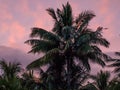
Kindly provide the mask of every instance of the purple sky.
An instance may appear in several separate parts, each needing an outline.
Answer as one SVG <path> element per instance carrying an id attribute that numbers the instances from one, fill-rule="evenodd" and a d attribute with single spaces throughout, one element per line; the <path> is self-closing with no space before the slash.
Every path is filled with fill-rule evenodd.
<path id="1" fill-rule="evenodd" d="M 92 10 L 95 12 L 96 16 L 90 23 L 90 27 L 94 29 L 96 29 L 98 26 L 102 26 L 108 29 L 103 32 L 104 37 L 111 43 L 110 48 L 106 49 L 102 49 L 106 52 L 115 51 L 119 51 L 120 49 L 120 30 L 119 32 L 120 26 L 120 0 L 4 0 L 0 0 L 0 45 L 19 49 L 26 52 L 30 50 L 30 48 L 29 46 L 24 44 L 24 40 L 25 42 L 29 37 L 29 35 L 31 31 L 30 29 L 35 26 L 40 27 L 49 30 L 53 29 L 52 28 L 52 18 L 47 14 L 48 13 L 44 10 L 50 7 L 55 8 L 53 9 L 60 8 L 61 8 L 62 4 L 66 4 L 67 1 L 69 1 L 73 9 L 74 16 L 77 16 L 81 11 L 88 10 Z"/>

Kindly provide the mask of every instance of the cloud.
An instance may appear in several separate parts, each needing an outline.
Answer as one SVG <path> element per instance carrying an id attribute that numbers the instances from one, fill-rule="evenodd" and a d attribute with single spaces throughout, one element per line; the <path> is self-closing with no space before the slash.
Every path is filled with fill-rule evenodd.
<path id="1" fill-rule="evenodd" d="M 24 49 L 28 47 L 26 45 L 25 48 L 23 42 L 29 38 L 30 28 L 34 27 L 34 26 L 43 28 L 47 30 L 51 30 L 53 26 L 53 21 L 51 17 L 49 16 L 45 10 L 50 7 L 54 8 L 54 9 L 63 7 L 62 6 L 62 4 L 66 4 L 67 1 L 61 0 L 60 1 L 56 0 L 53 2 L 49 1 L 51 0 L 46 1 L 44 0 L 42 1 L 38 0 L 32 1 L 34 0 L 10 0 L 12 1 L 6 0 L 1 0 L 0 3 L 0 15 L 0 39 L 1 37 L 0 44 L 6 45 L 5 44 L 16 47 Z M 79 14 L 81 11 L 88 10 L 92 10 L 95 12 L 96 16 L 90 23 L 90 27 L 94 29 L 95 29 L 99 26 L 102 26 L 109 29 L 107 31 L 106 29 L 103 33 L 106 38 L 111 42 L 112 46 L 111 50 L 116 50 L 116 45 L 118 48 L 119 44 L 119 40 L 118 36 L 116 39 L 116 35 L 119 34 L 119 30 L 118 30 L 120 27 L 118 23 L 119 17 L 119 1 L 117 0 L 113 1 L 105 0 L 95 1 L 97 0 L 68 0 L 72 6 L 73 8 L 73 12 L 75 16 Z M 4 41 L 3 39 L 4 36 Z"/>
<path id="2" fill-rule="evenodd" d="M 14 21 L 10 23 L 4 23 L 1 25 L 0 26 L 3 26 L 1 28 L 2 32 L 1 30 L 2 34 L 0 35 L 1 39 L 4 38 L 6 38 L 2 40 L 4 44 L 5 44 L 12 47 L 17 48 L 23 48 L 21 47 L 22 45 L 26 35 L 26 31 L 24 27 L 24 25 L 23 27 L 20 23 L 19 25 L 19 22 Z"/>
<path id="3" fill-rule="evenodd" d="M 13 18 L 9 10 L 8 9 L 9 7 L 4 3 L 0 3 L 0 20 L 3 20 L 1 21 L 6 20 L 11 20 Z"/>

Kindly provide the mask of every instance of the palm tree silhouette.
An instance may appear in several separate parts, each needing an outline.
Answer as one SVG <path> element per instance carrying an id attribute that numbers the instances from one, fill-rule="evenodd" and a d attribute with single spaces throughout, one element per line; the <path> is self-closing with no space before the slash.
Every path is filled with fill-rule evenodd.
<path id="1" fill-rule="evenodd" d="M 102 71 L 102 70 L 98 73 L 96 74 L 98 75 L 93 75 L 89 76 L 96 82 L 94 82 L 96 87 L 99 89 L 97 90 L 107 90 L 108 84 L 109 86 L 110 73 L 111 72 L 106 71 Z"/>
<path id="2" fill-rule="evenodd" d="M 20 81 L 18 78 L 18 74 L 21 70 L 20 63 L 15 62 L 11 63 L 12 62 L 7 63 L 4 59 L 0 61 L 0 68 L 2 71 L 2 75 L 0 77 L 0 89 L 3 90 L 21 90 L 22 88 Z"/>
<path id="3" fill-rule="evenodd" d="M 27 66 L 28 69 L 35 68 L 37 68 L 44 65 L 49 64 L 50 67 L 54 67 L 54 70 L 52 69 L 58 78 L 56 81 L 60 79 L 63 69 L 66 68 L 67 78 L 67 90 L 71 90 L 71 83 L 72 67 L 74 67 L 76 60 L 79 64 L 79 66 L 84 66 L 89 72 L 90 68 L 89 61 L 90 60 L 93 62 L 100 64 L 101 66 L 105 66 L 104 60 L 108 59 L 109 57 L 101 51 L 97 45 L 100 45 L 105 47 L 109 47 L 109 42 L 104 38 L 103 37 L 101 33 L 103 29 L 102 27 L 98 27 L 97 30 L 94 31 L 87 27 L 90 21 L 96 15 L 91 11 L 85 11 L 79 14 L 77 18 L 73 18 L 72 11 L 72 9 L 69 3 L 65 4 L 67 5 L 63 5 L 63 7 L 61 10 L 57 8 L 57 10 L 55 13 L 54 9 L 51 8 L 47 9 L 48 12 L 51 17 L 53 18 L 54 22 L 54 26 L 52 30 L 53 31 L 48 31 L 41 28 L 36 27 L 32 28 L 32 31 L 30 35 L 31 39 L 27 40 L 28 41 L 24 42 L 32 46 L 30 51 L 28 52 L 31 53 L 44 53 L 45 55 L 34 61 Z"/>

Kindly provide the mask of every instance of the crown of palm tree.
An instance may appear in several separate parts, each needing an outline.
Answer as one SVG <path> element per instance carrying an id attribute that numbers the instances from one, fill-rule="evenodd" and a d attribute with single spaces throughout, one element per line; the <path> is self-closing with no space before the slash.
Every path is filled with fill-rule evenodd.
<path id="1" fill-rule="evenodd" d="M 54 25 L 52 31 L 48 31 L 41 28 L 36 27 L 32 28 L 32 31 L 30 35 L 30 39 L 25 42 L 26 43 L 32 46 L 30 51 L 28 52 L 31 53 L 41 53 L 41 52 L 45 54 L 44 56 L 39 58 L 31 63 L 27 66 L 28 69 L 35 68 L 37 68 L 41 66 L 49 64 L 49 66 L 53 68 L 54 66 L 54 70 L 56 73 L 57 77 L 60 77 L 65 68 L 65 64 L 67 69 L 67 81 L 69 81 L 71 76 L 72 70 L 72 66 L 76 65 L 76 59 L 79 64 L 79 67 L 84 66 L 89 72 L 90 68 L 89 61 L 90 60 L 93 62 L 100 64 L 101 66 L 105 66 L 105 65 L 104 61 L 109 58 L 108 56 L 101 51 L 97 45 L 108 47 L 110 43 L 104 38 L 103 37 L 101 33 L 103 29 L 102 27 L 98 27 L 97 30 L 94 31 L 89 28 L 88 27 L 89 22 L 95 17 L 95 14 L 91 11 L 85 11 L 79 14 L 77 18 L 74 18 L 72 14 L 72 9 L 69 3 L 65 4 L 67 5 L 63 5 L 62 9 L 57 8 L 56 12 L 55 10 L 51 8 L 47 9 L 48 14 L 52 17 L 54 21 Z M 72 85 L 68 85 L 67 87 L 71 86 Z"/>
<path id="2" fill-rule="evenodd" d="M 98 27 L 96 31 L 92 31 L 92 30 L 88 28 L 88 24 L 90 20 L 94 17 L 95 17 L 94 13 L 91 11 L 85 11 L 78 15 L 78 16 L 75 20 L 73 17 L 72 13 L 72 9 L 69 3 L 68 2 L 65 6 L 63 5 L 63 10 L 57 9 L 56 13 L 52 8 L 47 9 L 47 10 L 49 14 L 54 20 L 54 26 L 52 30 L 52 32 L 50 32 L 41 28 L 37 28 L 37 27 L 32 28 L 32 33 L 31 31 L 30 37 L 33 38 L 24 42 L 32 46 L 31 52 L 30 50 L 29 53 L 38 53 L 42 52 L 46 54 L 45 55 L 28 65 L 28 67 L 37 67 L 45 64 L 49 62 L 54 59 L 56 55 L 64 57 L 71 53 L 72 56 L 76 57 L 81 60 L 82 60 L 83 64 L 87 64 L 88 62 L 88 58 L 92 60 L 94 62 L 96 62 L 103 66 L 106 64 L 102 61 L 107 58 L 108 58 L 99 48 L 97 45 L 101 45 L 107 47 L 109 46 L 109 42 L 104 38 L 103 37 L 101 33 L 103 28 L 102 27 Z M 86 57 L 82 57 L 85 55 L 86 55 Z M 34 37 L 38 37 L 37 39 Z M 90 69 L 89 65 L 88 68 Z M 79 24 L 81 25 L 78 25 Z"/>

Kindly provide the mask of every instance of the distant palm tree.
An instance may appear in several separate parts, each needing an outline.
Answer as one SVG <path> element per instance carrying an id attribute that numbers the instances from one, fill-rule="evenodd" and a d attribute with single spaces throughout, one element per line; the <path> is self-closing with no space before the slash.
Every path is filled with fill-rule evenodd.
<path id="1" fill-rule="evenodd" d="M 108 85 L 107 90 L 119 90 L 120 88 L 120 78 L 113 78 L 109 83 L 109 87 Z"/>
<path id="2" fill-rule="evenodd" d="M 34 76 L 34 73 L 33 70 L 30 70 L 23 73 L 22 75 L 21 82 L 22 82 L 22 86 L 23 86 L 29 90 L 35 90 L 36 89 L 38 90 L 40 88 L 39 86 L 41 85 L 39 85 L 40 83 L 38 83 L 35 81 L 35 76 Z M 39 88 L 38 88 L 39 87 Z"/>
<path id="3" fill-rule="evenodd" d="M 120 76 L 120 59 L 114 59 L 111 61 L 115 61 L 110 65 L 109 66 L 111 67 L 115 67 L 114 72 L 118 74 L 119 78 Z M 120 56 L 120 52 L 116 52 L 115 54 L 119 56 Z"/>
<path id="4" fill-rule="evenodd" d="M 21 65 L 22 64 L 15 62 L 12 63 L 10 62 L 7 63 L 4 59 L 0 61 L 0 68 L 2 71 L 2 77 L 7 77 L 8 79 L 13 77 L 16 76 L 16 78 L 18 74 L 21 70 L 20 64 Z"/>
<path id="5" fill-rule="evenodd" d="M 110 73 L 111 72 L 106 71 L 102 71 L 102 70 L 98 73 L 96 74 L 98 75 L 93 75 L 90 77 L 94 80 L 95 86 L 98 86 L 96 87 L 100 90 L 107 90 L 108 84 L 109 86 Z"/>
<path id="6" fill-rule="evenodd" d="M 92 31 L 92 30 L 88 28 L 88 24 L 93 17 L 95 17 L 95 14 L 91 11 L 85 11 L 78 15 L 78 16 L 75 20 L 73 17 L 72 13 L 72 9 L 69 3 L 68 2 L 65 6 L 64 4 L 62 10 L 58 9 L 58 7 L 56 12 L 51 8 L 47 9 L 48 12 L 53 19 L 54 21 L 54 26 L 52 30 L 52 32 L 50 32 L 41 28 L 37 28 L 37 27 L 32 28 L 32 33 L 31 31 L 30 37 L 33 38 L 24 42 L 32 46 L 31 52 L 30 50 L 29 53 L 44 53 L 45 55 L 34 61 L 27 66 L 28 69 L 33 68 L 37 68 L 43 65 L 45 65 L 49 64 L 50 67 L 54 68 L 54 76 L 55 74 L 57 78 L 58 77 L 55 81 L 61 80 L 61 78 L 62 72 L 66 64 L 67 82 L 67 89 L 70 90 L 71 90 L 71 81 L 70 81 L 72 73 L 72 67 L 77 64 L 75 64 L 76 61 L 80 63 L 79 65 L 82 65 L 87 68 L 88 72 L 90 69 L 89 60 L 91 60 L 93 62 L 100 64 L 101 66 L 105 66 L 104 60 L 105 60 L 109 57 L 101 51 L 97 45 L 100 45 L 105 47 L 109 47 L 109 42 L 105 39 L 103 37 L 101 33 L 101 32 L 103 28 L 102 27 L 98 27 L 96 31 Z M 58 85 L 60 84 L 59 82 Z"/>
<path id="7" fill-rule="evenodd" d="M 4 59 L 0 61 L 0 69 L 2 70 L 2 74 L 0 78 L 0 90 L 24 90 L 21 85 L 20 81 L 18 77 L 18 74 L 20 71 L 21 70 L 20 63 L 15 62 L 17 63 L 13 62 L 12 64 L 11 62 L 7 63 Z"/>

